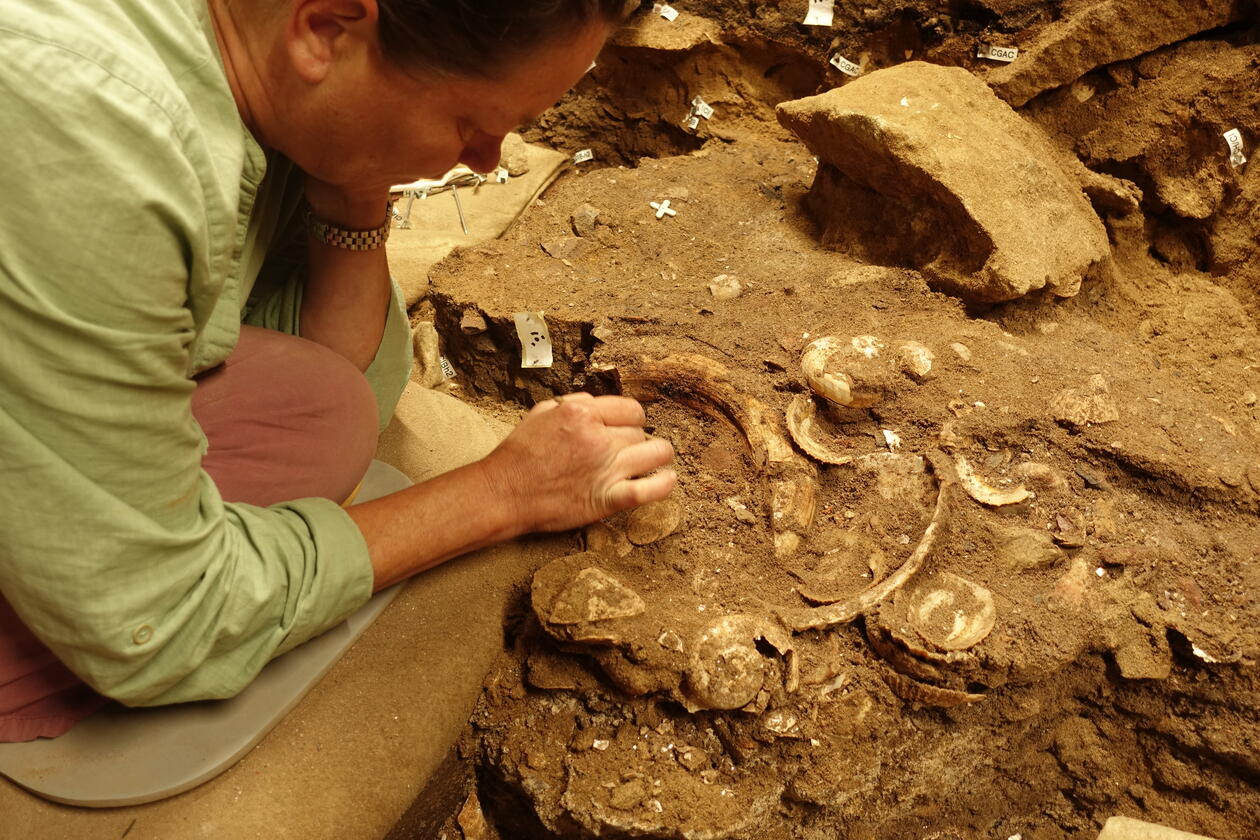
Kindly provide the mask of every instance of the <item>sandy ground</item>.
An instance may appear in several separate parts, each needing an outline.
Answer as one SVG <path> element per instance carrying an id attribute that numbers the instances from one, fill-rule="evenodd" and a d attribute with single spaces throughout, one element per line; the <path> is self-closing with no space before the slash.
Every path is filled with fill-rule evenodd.
<path id="1" fill-rule="evenodd" d="M 1257 31 L 1243 9 L 1207 6 L 1160 23 L 1176 44 L 1132 23 L 1133 3 L 970 2 L 948 16 L 921 2 L 838 3 L 833 29 L 800 27 L 805 2 L 755 8 L 718 1 L 681 4 L 677 22 L 647 16 L 616 40 L 589 79 L 527 135 L 569 152 L 590 146 L 598 158 L 568 171 L 500 242 L 455 253 L 431 272 L 431 291 L 413 315 L 434 320 L 461 395 L 483 405 L 524 405 L 575 389 L 630 393 L 646 400 L 652 430 L 675 443 L 681 480 L 675 504 L 587 529 L 525 592 L 464 746 L 477 760 L 487 824 L 448 829 L 452 837 L 853 838 L 1093 838 L 1107 817 L 1123 813 L 1221 838 L 1251 837 L 1260 823 L 1260 527 L 1260 350 L 1256 214 L 1260 169 L 1231 165 L 1224 131 L 1259 139 Z M 1087 189 L 1111 250 L 1071 297 L 1037 291 L 1003 303 L 955 297 L 917 257 L 923 242 L 846 245 L 813 186 L 822 163 L 775 119 L 774 105 L 850 82 L 826 63 L 837 51 L 870 72 L 912 59 L 963 67 L 988 80 L 1050 143 L 1044 157 L 1110 177 L 1107 189 Z M 827 335 L 843 349 L 823 365 L 875 390 L 869 403 L 840 409 L 813 393 L 801 360 Z M 512 314 L 545 312 L 557 358 L 549 370 L 522 370 Z M 846 208 L 866 244 L 887 229 L 884 198 Z M 1022 48 L 1011 69 L 975 58 L 984 42 Z M 694 132 L 682 125 L 697 94 L 716 109 Z M 906 346 L 930 352 L 929 371 L 905 362 Z M 678 215 L 657 218 L 649 203 L 667 200 Z M 853 357 L 854 339 L 879 357 Z"/>

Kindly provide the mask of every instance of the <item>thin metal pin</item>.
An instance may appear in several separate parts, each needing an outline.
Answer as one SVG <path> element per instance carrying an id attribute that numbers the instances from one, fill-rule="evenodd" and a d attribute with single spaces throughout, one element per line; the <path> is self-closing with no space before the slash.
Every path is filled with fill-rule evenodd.
<path id="1" fill-rule="evenodd" d="M 452 182 L 451 188 L 462 228 L 465 235 L 470 235 L 463 210 L 461 201 L 458 194 L 458 189 Z"/>

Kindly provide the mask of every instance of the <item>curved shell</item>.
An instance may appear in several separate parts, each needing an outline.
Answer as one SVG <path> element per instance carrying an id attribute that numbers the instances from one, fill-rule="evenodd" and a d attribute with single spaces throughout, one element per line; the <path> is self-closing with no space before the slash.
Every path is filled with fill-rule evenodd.
<path id="1" fill-rule="evenodd" d="M 801 451 L 808 456 L 822 463 L 834 465 L 843 465 L 851 463 L 855 456 L 843 454 L 832 449 L 820 440 L 816 433 L 816 407 L 812 398 L 805 394 L 798 394 L 793 399 L 786 412 L 786 422 L 791 437 Z"/>
<path id="2" fill-rule="evenodd" d="M 993 629 L 996 621 L 996 609 L 991 591 L 952 573 L 945 573 L 921 582 L 908 594 L 906 615 L 911 626 L 920 637 L 941 650 L 958 651 L 969 649 L 984 640 Z"/>
<path id="3" fill-rule="evenodd" d="M 947 708 L 982 700 L 986 696 L 928 685 L 893 671 L 885 671 L 881 675 L 894 694 L 904 700 L 938 707 Z"/>
<path id="4" fill-rule="evenodd" d="M 974 500 L 988 506 L 1002 506 L 1020 503 L 1032 498 L 1033 494 L 1022 486 L 1004 490 L 993 487 L 982 480 L 976 473 L 966 458 L 960 455 L 955 458 L 954 464 L 959 483 Z"/>
<path id="5" fill-rule="evenodd" d="M 683 513 L 682 505 L 675 499 L 668 498 L 642 505 L 631 512 L 627 520 L 626 536 L 631 543 L 641 546 L 652 544 L 674 533 L 682 525 Z"/>

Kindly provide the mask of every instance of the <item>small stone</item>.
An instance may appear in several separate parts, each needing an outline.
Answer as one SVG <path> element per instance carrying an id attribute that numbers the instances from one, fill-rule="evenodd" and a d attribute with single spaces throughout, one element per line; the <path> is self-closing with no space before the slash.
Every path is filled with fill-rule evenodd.
<path id="1" fill-rule="evenodd" d="M 678 751 L 677 758 L 680 764 L 690 772 L 694 772 L 707 765 L 708 761 L 708 754 L 703 750 L 696 747 L 686 747 Z"/>
<path id="2" fill-rule="evenodd" d="M 737 298 L 743 293 L 743 287 L 739 280 L 733 275 L 722 274 L 713 278 L 708 285 L 709 291 L 716 300 L 728 300 Z"/>
<path id="3" fill-rule="evenodd" d="M 570 219 L 572 230 L 577 236 L 589 236 L 595 233 L 599 214 L 599 210 L 587 202 L 575 210 Z"/>
<path id="4" fill-rule="evenodd" d="M 966 345 L 959 343 L 950 343 L 950 348 L 962 361 L 969 362 L 972 358 L 972 352 Z"/>
<path id="5" fill-rule="evenodd" d="M 643 505 L 632 512 L 627 521 L 626 535 L 631 542 L 640 546 L 652 544 L 674 533 L 682 523 L 683 512 L 681 504 L 671 498 Z"/>
<path id="6" fill-rule="evenodd" d="M 1260 398 L 1255 391 L 1249 391 L 1245 392 L 1242 398 L 1244 405 L 1248 406 L 1252 406 L 1256 405 Z"/>
<path id="7" fill-rule="evenodd" d="M 621 810 L 630 810 L 639 806 L 648 794 L 646 783 L 641 779 L 633 779 L 616 786 L 610 791 L 609 802 L 611 807 Z"/>
<path id="8" fill-rule="evenodd" d="M 565 260 L 579 258 L 590 251 L 594 246 L 588 241 L 578 237 L 563 237 L 558 239 L 542 243 L 541 247 L 548 255 L 556 259 Z"/>
<path id="9" fill-rule="evenodd" d="M 1248 468 L 1246 472 L 1246 478 L 1254 491 L 1260 494 L 1260 462 L 1254 462 Z"/>
<path id="10" fill-rule="evenodd" d="M 1012 528 L 997 535 L 998 557 L 1007 567 L 1019 571 L 1035 571 L 1049 568 L 1057 564 L 1063 557 L 1063 553 L 1055 544 L 1053 537 L 1046 532 L 1028 528 Z"/>
<path id="11" fill-rule="evenodd" d="M 724 501 L 733 511 L 737 520 L 742 523 L 752 525 L 758 522 L 757 517 L 749 511 L 748 507 L 743 501 L 736 497 L 730 497 Z"/>
<path id="12" fill-rule="evenodd" d="M 474 310 L 465 310 L 461 316 L 460 325 L 460 329 L 463 334 L 472 336 L 485 333 L 488 327 L 485 318 L 478 312 Z"/>
<path id="13" fill-rule="evenodd" d="M 624 557 L 634 548 L 622 532 L 602 522 L 596 522 L 586 527 L 583 532 L 586 550 L 599 553 L 608 556 Z"/>
<path id="14" fill-rule="evenodd" d="M 511 177 L 516 177 L 528 173 L 530 169 L 528 161 L 528 147 L 519 134 L 511 133 L 504 137 L 501 149 L 500 167 L 506 169 Z"/>

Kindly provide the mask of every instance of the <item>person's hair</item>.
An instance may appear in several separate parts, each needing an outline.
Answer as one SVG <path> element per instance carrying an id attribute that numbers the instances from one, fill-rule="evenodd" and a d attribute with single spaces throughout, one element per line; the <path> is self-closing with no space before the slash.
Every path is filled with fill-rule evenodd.
<path id="1" fill-rule="evenodd" d="M 399 66 L 421 68 L 441 73 L 486 78 L 494 77 L 510 67 L 513 61 L 550 40 L 574 34 L 591 22 L 618 23 L 639 4 L 625 0 L 378 0 L 380 42 L 385 58 Z"/>

